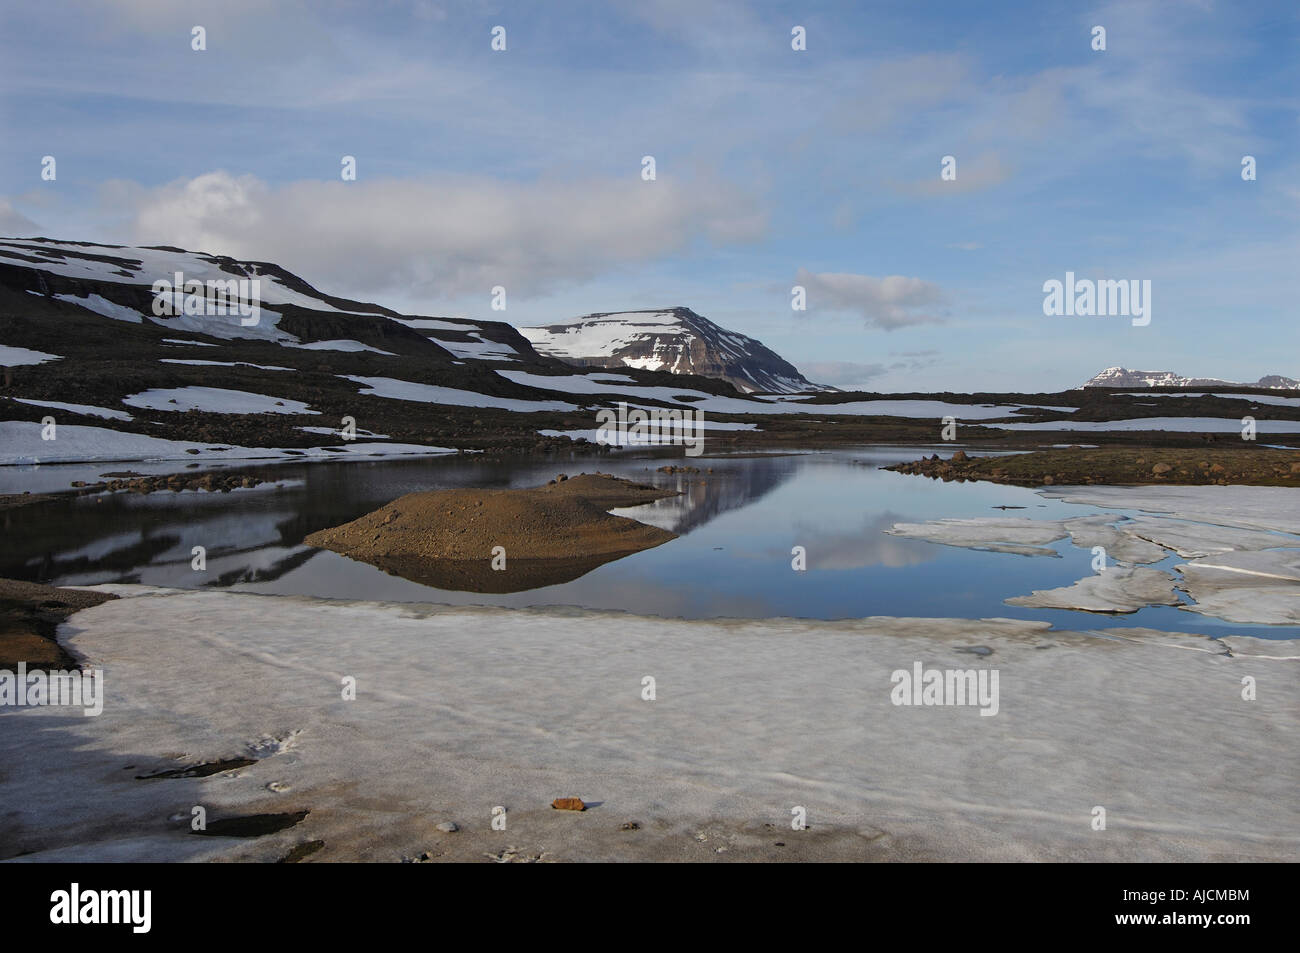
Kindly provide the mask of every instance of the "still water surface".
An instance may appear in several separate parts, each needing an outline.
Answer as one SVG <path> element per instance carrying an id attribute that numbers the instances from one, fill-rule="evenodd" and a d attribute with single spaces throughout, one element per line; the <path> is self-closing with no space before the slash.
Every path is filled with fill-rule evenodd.
<path id="1" fill-rule="evenodd" d="M 877 615 L 1039 619 L 1070 629 L 1135 625 L 1214 635 L 1300 636 L 1293 627 L 1233 625 L 1168 606 L 1115 615 L 1008 607 L 1003 598 L 1069 584 L 1091 573 L 1092 553 L 1063 541 L 1052 545 L 1060 559 L 980 552 L 885 535 L 894 522 L 989 516 L 1072 517 L 1112 511 L 1045 499 L 1030 489 L 981 483 L 945 483 L 882 471 L 880 467 L 930 452 L 929 448 L 872 448 L 853 451 L 676 460 L 713 472 L 666 474 L 655 471 L 666 460 L 632 456 L 562 462 L 492 461 L 469 457 L 268 466 L 257 472 L 274 484 L 226 494 L 163 493 L 84 497 L 0 513 L 6 541 L 0 560 L 0 575 L 63 585 L 138 583 L 174 587 L 207 587 L 331 598 L 512 606 L 569 605 L 675 617 L 798 617 L 834 619 Z M 529 487 L 586 468 L 683 491 L 682 496 L 619 512 L 678 533 L 678 540 L 607 564 L 572 582 L 506 595 L 448 591 L 420 585 L 330 552 L 302 546 L 304 535 L 358 517 L 408 492 L 449 487 Z M 191 570 L 191 549 L 206 546 L 207 571 Z M 807 549 L 807 572 L 791 569 L 793 546 Z M 1183 560 L 1173 556 L 1157 568 L 1170 568 Z M 43 481 L 54 468 L 40 467 Z"/>

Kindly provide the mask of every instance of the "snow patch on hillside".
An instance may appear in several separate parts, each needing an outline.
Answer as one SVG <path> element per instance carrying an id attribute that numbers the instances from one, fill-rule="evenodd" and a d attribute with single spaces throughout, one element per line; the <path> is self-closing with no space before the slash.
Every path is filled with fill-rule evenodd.
<path id="1" fill-rule="evenodd" d="M 169 411 L 182 411 L 195 410 L 212 413 L 235 414 L 319 414 L 303 402 L 243 391 L 195 385 L 176 388 L 157 388 L 122 398 L 125 404 L 146 409 Z"/>

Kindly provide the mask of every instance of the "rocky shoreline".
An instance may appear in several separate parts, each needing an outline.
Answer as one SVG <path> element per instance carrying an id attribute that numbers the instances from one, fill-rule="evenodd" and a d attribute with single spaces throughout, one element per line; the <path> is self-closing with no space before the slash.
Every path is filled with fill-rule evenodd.
<path id="1" fill-rule="evenodd" d="M 1300 486 L 1300 452 L 1266 448 L 1236 449 L 1207 448 L 1131 447 L 1088 448 L 1073 446 L 1063 449 L 1037 450 L 1019 454 L 972 456 L 959 449 L 947 460 L 936 455 L 883 468 L 891 471 L 947 481 L 984 481 L 1024 486 L 1121 484 L 1128 485 L 1217 485 Z"/>

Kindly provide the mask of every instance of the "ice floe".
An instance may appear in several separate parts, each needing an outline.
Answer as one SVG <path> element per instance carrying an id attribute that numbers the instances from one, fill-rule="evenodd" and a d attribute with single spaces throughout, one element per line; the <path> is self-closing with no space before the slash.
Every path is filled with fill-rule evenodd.
<path id="1" fill-rule="evenodd" d="M 1294 489 L 1275 487 L 1165 487 L 1070 487 L 1041 492 L 1046 496 L 1115 508 L 1169 511 L 1170 516 L 1107 514 L 1061 520 L 992 518 L 935 520 L 924 523 L 896 523 L 887 533 L 960 547 L 1026 555 L 1058 555 L 1042 545 L 1070 536 L 1072 544 L 1084 549 L 1103 546 L 1106 558 L 1117 563 L 1072 585 L 1005 599 L 1012 606 L 1130 613 L 1146 606 L 1169 605 L 1236 623 L 1293 624 L 1300 621 L 1300 550 Z M 1159 562 L 1173 553 L 1196 561 L 1175 567 L 1181 578 L 1156 570 L 1134 568 L 1135 564 Z M 1195 602 L 1185 605 L 1172 593 L 1174 588 L 1186 591 Z"/>
<path id="2" fill-rule="evenodd" d="M 1300 624 L 1300 549 L 1277 550 L 1229 553 L 1204 557 L 1177 567 L 1183 578 L 1182 585 L 1195 601 L 1195 605 L 1185 607 L 1192 611 L 1240 623 Z"/>
<path id="3" fill-rule="evenodd" d="M 1004 601 L 1010 605 L 1035 608 L 1073 609 L 1096 612 L 1130 613 L 1150 605 L 1177 605 L 1179 600 L 1174 592 L 1174 578 L 1167 573 L 1155 569 L 1114 566 L 1096 574 L 1082 579 L 1070 586 L 1047 590 L 1035 590 L 1031 595 L 1008 598 Z"/>
<path id="4" fill-rule="evenodd" d="M 943 519 L 919 523 L 898 522 L 885 533 L 971 549 L 1027 555 L 1058 556 L 1056 552 L 1044 545 L 1065 538 L 1068 534 L 1062 521 L 1025 518 L 989 518 Z"/>

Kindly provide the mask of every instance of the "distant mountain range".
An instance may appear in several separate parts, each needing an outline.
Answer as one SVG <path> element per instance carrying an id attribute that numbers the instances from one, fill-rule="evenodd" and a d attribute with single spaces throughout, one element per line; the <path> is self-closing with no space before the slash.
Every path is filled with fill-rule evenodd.
<path id="1" fill-rule="evenodd" d="M 726 330 L 684 306 L 660 311 L 640 311 L 590 314 L 561 324 L 518 329 L 538 352 L 579 366 L 607 368 L 633 368 L 703 376 L 727 381 L 743 392 L 793 393 L 832 389 L 808 382 L 795 367 L 752 337 Z"/>
<path id="2" fill-rule="evenodd" d="M 1087 381 L 1080 387 L 1135 388 L 1168 387 L 1219 387 L 1226 386 L 1274 389 L 1300 389 L 1300 380 L 1277 375 L 1267 375 L 1252 383 L 1234 382 L 1211 378 L 1196 378 L 1184 377 L 1168 371 L 1157 372 L 1132 370 L 1121 367 L 1109 367 Z"/>

